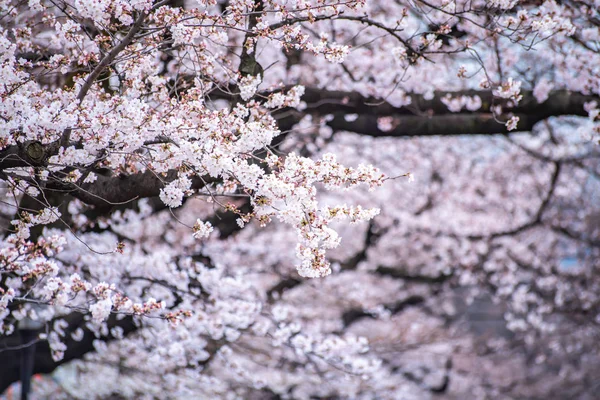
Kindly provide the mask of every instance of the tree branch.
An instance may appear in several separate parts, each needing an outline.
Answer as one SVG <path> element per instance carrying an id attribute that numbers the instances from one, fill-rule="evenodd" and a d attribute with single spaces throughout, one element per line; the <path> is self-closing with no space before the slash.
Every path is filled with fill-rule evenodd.
<path id="1" fill-rule="evenodd" d="M 118 55 L 120 53 L 132 42 L 136 34 L 142 26 L 147 14 L 143 12 L 141 12 L 134 24 L 121 42 L 117 45 L 105 56 L 88 77 L 84 84 L 81 88 L 77 96 L 77 100 L 82 101 L 85 97 L 93 84 L 98 77 L 107 66 L 113 62 Z M 61 146 L 65 148 L 69 145 L 70 139 L 71 129 L 66 129 L 63 134 L 60 142 Z"/>
<path id="2" fill-rule="evenodd" d="M 170 170 L 166 175 L 162 176 L 148 169 L 147 171 L 131 175 L 121 176 L 106 176 L 98 175 L 97 179 L 94 183 L 89 183 L 78 186 L 69 183 L 67 187 L 72 195 L 87 204 L 102 207 L 106 207 L 129 202 L 142 198 L 156 197 L 160 194 L 160 190 L 168 183 L 176 179 L 178 172 L 174 170 Z M 191 189 L 199 189 L 210 183 L 217 181 L 209 176 L 204 177 L 191 177 L 192 185 Z M 61 182 L 54 186 L 49 184 L 47 188 L 61 189 L 65 185 Z"/>
<path id="3" fill-rule="evenodd" d="M 387 102 L 364 96 L 354 92 L 331 91 L 307 88 L 302 100 L 308 105 L 302 112 L 290 110 L 280 113 L 278 122 L 281 130 L 289 130 L 306 114 L 332 115 L 334 117 L 326 124 L 335 130 L 343 130 L 376 137 L 388 137 L 478 134 L 508 134 L 506 126 L 494 118 L 492 107 L 498 105 L 503 106 L 504 115 L 512 114 L 521 118 L 517 127 L 518 131 L 529 131 L 538 122 L 550 117 L 568 115 L 585 116 L 584 103 L 599 99 L 597 96 L 585 95 L 562 90 L 551 92 L 547 100 L 539 104 L 530 90 L 522 92 L 523 98 L 516 107 L 508 108 L 503 99 L 494 97 L 491 90 L 482 91 L 470 90 L 455 92 L 436 92 L 433 98 L 427 100 L 423 95 L 415 94 L 410 95 L 411 103 L 406 106 L 396 107 Z M 463 110 L 457 113 L 450 112 L 442 100 L 448 96 L 452 98 L 463 96 L 479 96 L 482 106 L 479 110 L 473 111 Z M 381 130 L 378 125 L 379 117 L 392 117 L 394 121 L 393 128 L 388 131 Z M 345 118 L 349 114 L 356 114 L 356 119 L 350 121 Z"/>

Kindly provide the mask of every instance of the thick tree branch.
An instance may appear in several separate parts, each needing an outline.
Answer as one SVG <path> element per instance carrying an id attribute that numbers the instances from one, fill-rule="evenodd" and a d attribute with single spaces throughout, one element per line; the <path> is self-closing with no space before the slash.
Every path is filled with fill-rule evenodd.
<path id="1" fill-rule="evenodd" d="M 169 171 L 166 175 L 160 175 L 153 171 L 149 170 L 144 172 L 131 175 L 119 176 L 104 176 L 98 175 L 96 182 L 84 184 L 80 186 L 69 185 L 68 188 L 72 195 L 87 204 L 101 207 L 105 207 L 130 202 L 137 199 L 144 198 L 155 197 L 159 195 L 162 188 L 168 183 L 176 179 L 178 172 L 174 170 Z M 199 189 L 203 187 L 207 184 L 216 180 L 207 176 L 205 177 L 192 177 L 192 189 Z M 65 185 L 60 183 L 53 188 L 60 189 Z"/>
<path id="2" fill-rule="evenodd" d="M 55 144 L 43 146 L 40 142 L 34 141 L 27 141 L 27 142 L 5 148 L 4 150 L 0 151 L 0 171 L 11 168 L 38 166 L 44 166 L 48 159 L 59 147 Z"/>
<path id="3" fill-rule="evenodd" d="M 61 192 L 72 196 L 89 205 L 95 206 L 103 209 L 115 206 L 126 206 L 129 202 L 133 206 L 135 200 L 154 197 L 158 196 L 163 187 L 177 178 L 179 171 L 171 170 L 164 174 L 159 174 L 150 170 L 130 175 L 114 175 L 106 176 L 98 174 L 96 180 L 92 183 L 81 183 L 83 184 L 65 182 L 53 176 L 46 182 L 35 182 L 31 179 L 19 176 L 45 192 Z M 209 176 L 190 176 L 192 182 L 191 189 L 195 190 L 200 189 L 218 180 Z"/>
<path id="4" fill-rule="evenodd" d="M 505 125 L 494 118 L 492 107 L 498 105 L 503 106 L 504 116 L 512 114 L 520 118 L 517 130 L 528 131 L 538 122 L 550 117 L 568 115 L 585 116 L 584 103 L 600 99 L 596 96 L 587 95 L 561 90 L 552 92 L 544 103 L 539 104 L 530 90 L 522 92 L 523 98 L 516 107 L 509 108 L 501 99 L 494 97 L 491 90 L 484 91 L 470 90 L 455 92 L 437 92 L 431 100 L 417 94 L 410 95 L 411 102 L 408 106 L 396 107 L 387 102 L 372 98 L 365 97 L 355 92 L 331 91 L 307 88 L 303 100 L 308 106 L 301 112 L 294 110 L 287 110 L 279 115 L 279 126 L 283 131 L 291 129 L 305 114 L 331 115 L 334 117 L 326 123 L 335 130 L 343 130 L 376 137 L 383 136 L 393 137 L 414 136 L 480 134 L 504 134 L 509 133 Z M 479 110 L 473 111 L 463 110 L 457 113 L 450 112 L 443 99 L 449 97 L 453 98 L 462 96 L 479 96 L 482 106 Z M 381 130 L 377 123 L 379 117 L 392 117 L 394 121 L 393 128 L 388 131 Z M 346 118 L 348 114 L 356 114 L 356 119 L 350 121 Z"/>

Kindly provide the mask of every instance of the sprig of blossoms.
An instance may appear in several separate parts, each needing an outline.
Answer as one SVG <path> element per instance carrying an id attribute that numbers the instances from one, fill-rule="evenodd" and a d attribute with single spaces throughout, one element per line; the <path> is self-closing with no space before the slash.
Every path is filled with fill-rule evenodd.
<path id="1" fill-rule="evenodd" d="M 331 273 L 330 265 L 325 256 L 325 250 L 337 247 L 341 240 L 337 233 L 328 226 L 335 219 L 348 219 L 352 222 L 364 221 L 373 218 L 380 211 L 376 209 L 364 210 L 360 207 L 350 208 L 346 206 L 338 207 L 332 211 L 328 208 L 320 209 L 317 201 L 315 184 L 322 184 L 329 190 L 339 189 L 344 190 L 363 184 L 368 185 L 371 189 L 383 183 L 384 175 L 372 166 L 360 165 L 356 168 L 345 167 L 337 162 L 333 154 L 324 154 L 321 160 L 314 161 L 292 153 L 282 162 L 277 156 L 271 156 L 267 160 L 272 168 L 277 170 L 273 173 L 265 176 L 259 183 L 254 198 L 260 198 L 255 207 L 257 217 L 275 217 L 295 227 L 298 235 L 296 254 L 299 260 L 298 271 L 301 276 L 310 277 L 321 277 Z"/>
<path id="2" fill-rule="evenodd" d="M 519 119 L 519 117 L 517 116 L 513 116 L 506 122 L 505 126 L 506 125 L 508 131 L 516 130 Z"/>
<path id="3" fill-rule="evenodd" d="M 210 222 L 204 222 L 199 219 L 198 219 L 194 225 L 193 228 L 194 234 L 193 232 L 193 236 L 196 240 L 197 239 L 207 238 L 212 232 L 214 228 Z"/>
<path id="4" fill-rule="evenodd" d="M 517 103 L 522 99 L 522 95 L 520 94 L 521 90 L 521 81 L 516 81 L 510 76 L 507 81 L 493 91 L 494 96 L 506 99 L 510 99 Z"/>

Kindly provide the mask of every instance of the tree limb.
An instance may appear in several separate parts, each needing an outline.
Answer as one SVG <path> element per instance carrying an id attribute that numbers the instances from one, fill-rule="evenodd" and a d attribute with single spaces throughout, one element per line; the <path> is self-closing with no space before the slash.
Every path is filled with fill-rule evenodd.
<path id="1" fill-rule="evenodd" d="M 520 131 L 529 131 L 538 122 L 550 117 L 567 115 L 588 116 L 583 104 L 594 100 L 599 101 L 598 96 L 587 95 L 561 90 L 551 92 L 547 100 L 539 104 L 530 90 L 522 92 L 523 97 L 518 105 L 511 107 L 502 99 L 494 97 L 492 90 L 468 90 L 456 92 L 436 92 L 431 100 L 420 94 L 410 94 L 410 105 L 397 107 L 387 102 L 363 96 L 355 92 L 331 91 L 307 88 L 302 100 L 308 105 L 303 111 L 289 110 L 281 114 L 278 121 L 281 130 L 289 130 L 306 114 L 330 115 L 334 117 L 326 124 L 333 129 L 354 132 L 360 134 L 378 137 L 389 137 L 475 134 L 480 135 L 509 133 L 504 123 L 497 121 L 493 113 L 493 107 L 500 105 L 504 112 L 503 116 L 514 115 L 520 118 L 517 128 Z M 463 110 L 457 113 L 450 112 L 442 100 L 448 97 L 453 98 L 462 96 L 480 96 L 482 107 L 475 111 Z M 394 121 L 393 128 L 388 131 L 381 130 L 377 123 L 379 117 L 392 117 Z M 356 120 L 347 120 L 347 114 L 356 114 Z"/>

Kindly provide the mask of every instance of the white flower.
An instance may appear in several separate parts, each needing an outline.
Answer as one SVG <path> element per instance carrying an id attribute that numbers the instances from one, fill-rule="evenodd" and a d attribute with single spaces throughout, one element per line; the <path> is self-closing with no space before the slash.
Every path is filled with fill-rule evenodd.
<path id="1" fill-rule="evenodd" d="M 26 192 L 29 196 L 34 197 L 38 196 L 40 193 L 40 192 L 37 188 L 33 186 L 29 186 L 26 190 Z"/>
<path id="2" fill-rule="evenodd" d="M 385 116 L 387 117 L 379 117 L 377 121 L 377 128 L 383 132 L 388 132 L 394 129 L 394 118 L 389 116 Z"/>
<path id="3" fill-rule="evenodd" d="M 511 131 L 517 128 L 517 124 L 519 120 L 519 117 L 515 116 L 513 116 L 506 122 L 506 126 L 508 131 Z"/>
<path id="4" fill-rule="evenodd" d="M 199 219 L 198 218 L 193 228 L 194 231 L 193 236 L 196 240 L 197 239 L 207 238 L 213 230 L 213 227 L 210 222 L 204 222 Z"/>
<path id="5" fill-rule="evenodd" d="M 101 322 L 107 319 L 111 311 L 112 305 L 112 301 L 109 297 L 91 305 L 89 309 L 92 314 L 93 320 L 97 322 Z"/>
<path id="6" fill-rule="evenodd" d="M 520 95 L 521 87 L 521 81 L 514 81 L 512 77 L 509 77 L 507 81 L 500 86 L 495 90 L 493 92 L 494 96 L 507 99 L 511 99 L 518 103 L 522 99 L 522 95 Z"/>
<path id="7" fill-rule="evenodd" d="M 488 2 L 488 6 L 491 8 L 497 8 L 505 10 L 511 9 L 512 8 L 516 5 L 517 1 L 513 0 L 491 0 L 489 1 Z"/>
<path id="8" fill-rule="evenodd" d="M 96 181 L 97 179 L 97 175 L 92 172 L 90 172 L 83 181 L 85 183 L 92 183 Z"/>
<path id="9" fill-rule="evenodd" d="M 255 94 L 258 87 L 262 80 L 260 74 L 256 76 L 246 76 L 241 79 L 239 83 L 240 94 L 241 98 L 245 101 L 249 100 Z"/>
<path id="10" fill-rule="evenodd" d="M 78 327 L 71 335 L 72 339 L 77 342 L 81 341 L 82 340 L 84 336 L 84 332 L 82 328 Z"/>
<path id="11" fill-rule="evenodd" d="M 349 47 L 344 45 L 332 44 L 330 48 L 325 51 L 325 58 L 329 61 L 333 63 L 342 63 L 349 52 Z"/>
<path id="12" fill-rule="evenodd" d="M 165 204 L 171 208 L 175 208 L 182 205 L 184 195 L 187 188 L 182 184 L 182 180 L 180 179 L 174 181 L 170 183 L 164 188 L 160 192 L 159 197 Z"/>
<path id="13" fill-rule="evenodd" d="M 39 214 L 31 218 L 32 223 L 39 224 L 49 224 L 54 222 L 59 219 L 61 214 L 56 207 L 44 208 Z"/>
<path id="14" fill-rule="evenodd" d="M 394 58 L 400 60 L 404 60 L 407 56 L 407 52 L 405 47 L 394 47 L 391 52 Z"/>

